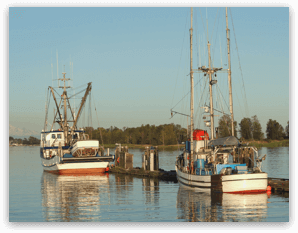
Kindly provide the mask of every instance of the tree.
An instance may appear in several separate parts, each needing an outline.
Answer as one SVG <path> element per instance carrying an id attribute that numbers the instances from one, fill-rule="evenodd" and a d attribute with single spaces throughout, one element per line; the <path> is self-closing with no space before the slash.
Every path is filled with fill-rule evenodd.
<path id="1" fill-rule="evenodd" d="M 252 135 L 253 139 L 258 140 L 259 140 L 263 139 L 264 135 L 263 131 L 262 133 L 262 128 L 260 122 L 259 124 L 259 119 L 258 121 L 256 114 L 254 117 L 253 115 L 251 122 L 252 120 Z"/>
<path id="2" fill-rule="evenodd" d="M 266 133 L 267 135 L 267 139 L 277 140 L 281 140 L 283 139 L 285 135 L 284 134 L 284 130 L 282 126 L 275 120 L 269 119 L 269 121 L 267 123 Z"/>
<path id="3" fill-rule="evenodd" d="M 219 131 L 219 137 L 225 137 L 230 136 L 232 135 L 231 124 L 231 120 L 230 116 L 226 115 L 223 115 L 219 120 L 218 133 Z M 234 121 L 234 136 L 237 137 L 237 121 Z"/>
<path id="4" fill-rule="evenodd" d="M 251 139 L 252 137 L 252 132 L 253 124 L 250 118 L 243 118 L 240 123 L 239 122 L 241 136 L 245 139 Z"/>
<path id="5" fill-rule="evenodd" d="M 288 120 L 287 125 L 285 128 L 285 136 L 288 137 L 289 137 L 289 122 Z"/>

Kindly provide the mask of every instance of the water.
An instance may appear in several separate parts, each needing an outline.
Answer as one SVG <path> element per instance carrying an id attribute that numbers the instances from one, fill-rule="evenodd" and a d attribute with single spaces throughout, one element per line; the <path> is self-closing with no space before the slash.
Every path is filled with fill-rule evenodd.
<path id="1" fill-rule="evenodd" d="M 280 195 L 274 194 L 237 195 L 233 194 L 214 194 L 199 193 L 179 187 L 179 183 L 167 182 L 146 178 L 142 179 L 124 175 L 108 174 L 89 176 L 61 176 L 43 172 L 40 162 L 39 153 L 39 147 L 9 147 L 9 222 L 16 222 L 188 222 L 192 221 L 215 222 L 285 222 L 289 221 L 289 194 Z M 267 172 L 269 177 L 289 178 L 289 148 L 262 148 L 259 153 L 268 155 L 263 164 L 263 170 Z M 168 170 L 174 170 L 174 163 L 178 152 L 159 151 L 161 169 Z M 130 153 L 134 154 L 134 167 L 141 167 L 141 158 L 142 150 L 130 149 Z"/>

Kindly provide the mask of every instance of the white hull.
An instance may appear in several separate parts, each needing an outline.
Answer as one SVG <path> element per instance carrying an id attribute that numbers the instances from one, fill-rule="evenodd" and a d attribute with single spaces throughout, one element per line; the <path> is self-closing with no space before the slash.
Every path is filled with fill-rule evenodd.
<path id="1" fill-rule="evenodd" d="M 258 173 L 244 174 L 222 175 L 192 175 L 181 171 L 175 166 L 178 182 L 183 186 L 194 189 L 200 191 L 207 191 L 211 190 L 225 193 L 246 193 L 261 192 L 265 192 L 267 188 L 267 180 L 268 176 L 267 173 Z"/>
<path id="2" fill-rule="evenodd" d="M 51 172 L 59 174 L 87 174 L 98 173 L 102 173 L 106 171 L 109 164 L 110 163 L 106 161 L 90 162 L 80 162 L 64 163 L 62 162 L 60 156 L 56 156 L 51 159 L 47 159 L 41 158 L 41 160 L 44 171 Z"/>

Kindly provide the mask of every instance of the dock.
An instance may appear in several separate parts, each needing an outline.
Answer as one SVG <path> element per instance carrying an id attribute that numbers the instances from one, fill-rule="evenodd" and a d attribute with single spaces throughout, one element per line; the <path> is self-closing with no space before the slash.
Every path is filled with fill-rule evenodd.
<path id="1" fill-rule="evenodd" d="M 168 181 L 176 183 L 178 182 L 175 170 L 166 171 L 159 168 L 159 162 L 158 149 L 156 146 L 146 147 L 143 155 L 142 156 L 142 167 L 133 167 L 133 154 L 129 153 L 127 146 L 121 146 L 121 144 L 115 144 L 119 146 L 117 146 L 115 152 L 115 163 L 109 166 L 109 170 L 106 172 L 113 173 L 133 176 L 140 178 L 144 178 L 144 177 Z M 268 178 L 267 182 L 267 186 L 271 186 L 271 193 L 289 193 L 289 179 L 273 178 Z"/>
<path id="2" fill-rule="evenodd" d="M 130 175 L 141 178 L 143 177 L 154 178 L 161 180 L 167 181 L 171 181 L 175 183 L 179 182 L 178 181 L 176 176 L 176 172 L 175 170 L 167 171 L 160 169 L 157 171 L 147 171 L 142 168 L 137 167 L 135 168 L 129 169 L 125 169 L 121 167 L 117 167 L 113 166 L 112 168 L 111 166 L 108 172 L 111 173 L 123 174 Z"/>
<path id="3" fill-rule="evenodd" d="M 124 169 L 126 168 L 111 166 L 108 172 L 111 173 L 123 174 L 127 175 L 131 175 L 135 177 L 143 178 L 143 177 L 159 179 L 159 180 L 170 181 L 176 183 L 177 183 L 176 171 L 175 170 L 167 171 L 160 169 L 157 171 L 147 171 L 143 169 L 138 167 L 130 169 Z M 271 192 L 274 193 L 280 193 L 289 192 L 289 179 L 273 178 L 268 178 L 268 185 L 271 186 Z"/>
<path id="4" fill-rule="evenodd" d="M 289 192 L 289 179 L 273 178 L 268 178 L 268 185 L 271 186 L 271 191 L 272 193 L 277 192 Z"/>

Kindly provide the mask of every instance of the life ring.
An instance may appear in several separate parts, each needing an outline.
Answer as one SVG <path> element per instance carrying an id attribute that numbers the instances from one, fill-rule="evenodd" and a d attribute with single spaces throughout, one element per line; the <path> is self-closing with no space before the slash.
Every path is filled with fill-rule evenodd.
<path id="1" fill-rule="evenodd" d="M 117 161 L 119 164 L 119 158 L 118 156 Z"/>

